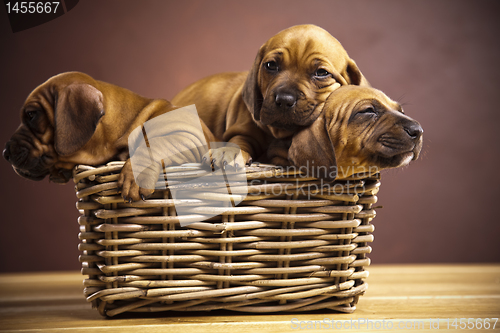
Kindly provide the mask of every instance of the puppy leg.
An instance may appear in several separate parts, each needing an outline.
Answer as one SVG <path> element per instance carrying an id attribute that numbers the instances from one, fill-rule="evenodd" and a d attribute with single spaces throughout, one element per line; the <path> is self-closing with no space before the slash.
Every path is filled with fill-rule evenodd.
<path id="1" fill-rule="evenodd" d="M 248 135 L 237 135 L 223 141 L 228 141 L 223 145 L 211 146 L 209 152 L 205 155 L 202 163 L 206 166 L 210 166 L 217 167 L 224 170 L 226 166 L 235 167 L 243 167 L 252 163 L 252 156 L 257 157 L 263 153 L 262 149 L 256 151 L 256 149 L 266 146 L 267 142 L 261 142 L 252 138 Z"/>
<path id="2" fill-rule="evenodd" d="M 270 145 L 267 154 L 267 158 L 270 163 L 279 166 L 288 166 L 292 165 L 288 158 L 288 151 L 291 144 L 291 140 L 279 139 L 275 139 Z"/>
<path id="3" fill-rule="evenodd" d="M 209 150 L 202 158 L 202 164 L 207 167 L 223 169 L 230 168 L 238 169 L 243 167 L 252 163 L 252 159 L 250 155 L 245 151 L 233 146 L 226 146 Z"/>
<path id="4" fill-rule="evenodd" d="M 126 202 L 144 200 L 150 196 L 156 188 L 165 189 L 167 184 L 161 182 L 160 175 L 163 174 L 163 168 L 168 166 L 181 165 L 187 163 L 200 163 L 203 155 L 208 151 L 202 132 L 195 135 L 191 132 L 184 131 L 180 133 L 173 133 L 161 137 L 149 138 L 148 145 L 144 144 L 139 146 L 131 155 L 131 157 L 125 164 L 121 172 L 117 187 L 122 190 L 122 196 Z"/>
<path id="5" fill-rule="evenodd" d="M 145 183 L 149 183 L 149 186 L 143 187 L 139 187 L 135 180 L 131 162 L 129 158 L 125 164 L 119 176 L 118 184 L 117 185 L 120 190 L 121 188 L 122 197 L 125 202 L 129 202 L 135 201 L 144 200 L 150 196 L 154 191 L 156 181 L 161 170 L 157 167 L 156 171 L 153 167 L 145 169 L 146 172 L 141 173 L 139 183 L 143 184 Z"/>
<path id="6" fill-rule="evenodd" d="M 205 143 L 199 140 L 199 136 L 193 135 L 187 132 L 184 132 L 148 139 L 149 145 L 142 145 L 131 154 L 131 158 L 126 163 L 120 175 L 118 186 L 122 191 L 122 196 L 127 202 L 143 200 L 150 196 L 156 188 L 166 188 L 167 184 L 158 183 L 160 176 L 163 172 L 163 167 L 186 164 L 184 163 L 200 163 L 202 159 L 203 154 L 207 152 L 207 147 Z"/>

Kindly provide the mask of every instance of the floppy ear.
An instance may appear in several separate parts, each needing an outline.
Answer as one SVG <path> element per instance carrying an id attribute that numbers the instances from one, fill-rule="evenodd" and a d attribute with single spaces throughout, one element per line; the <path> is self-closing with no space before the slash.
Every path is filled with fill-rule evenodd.
<path id="1" fill-rule="evenodd" d="M 333 144 L 325 124 L 324 118 L 320 116 L 313 124 L 294 135 L 291 145 L 288 151 L 288 158 L 295 167 L 306 167 L 308 172 L 308 176 L 317 178 L 321 178 L 330 180 L 334 180 L 337 175 L 337 167 L 335 154 Z"/>
<path id="2" fill-rule="evenodd" d="M 260 120 L 260 112 L 262 105 L 263 97 L 258 83 L 258 79 L 259 71 L 263 56 L 264 50 L 264 44 L 260 49 L 255 59 L 253 66 L 248 74 L 247 78 L 243 87 L 242 96 L 243 100 L 247 107 L 253 115 L 256 120 Z"/>
<path id="3" fill-rule="evenodd" d="M 98 89 L 91 85 L 83 83 L 72 83 L 64 88 L 59 94 L 56 99 L 54 122 L 55 136 L 55 150 L 60 155 L 69 155 L 74 153 L 85 145 L 90 139 L 94 133 L 100 118 L 104 115 L 103 100 L 103 95 Z"/>
<path id="4" fill-rule="evenodd" d="M 369 87 L 371 86 L 359 69 L 354 60 L 350 59 L 349 58 L 346 70 L 346 71 L 343 75 L 343 76 L 347 81 L 349 84 L 354 85 L 365 86 Z"/>

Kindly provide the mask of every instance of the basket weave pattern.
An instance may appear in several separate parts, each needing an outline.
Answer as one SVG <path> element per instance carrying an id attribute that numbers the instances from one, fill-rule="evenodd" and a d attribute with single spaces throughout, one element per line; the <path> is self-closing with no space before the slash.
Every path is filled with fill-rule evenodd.
<path id="1" fill-rule="evenodd" d="M 125 204 L 115 185 L 123 163 L 113 162 L 101 167 L 77 166 L 74 172 L 75 187 L 78 199 L 77 206 L 82 215 L 78 219 L 80 227 L 82 274 L 88 276 L 84 281 L 84 294 L 103 316 L 112 316 L 125 312 L 204 311 L 223 309 L 246 312 L 301 312 L 324 309 L 350 313 L 354 311 L 359 297 L 367 288 L 366 279 L 370 262 L 366 255 L 371 252 L 373 225 L 369 222 L 376 216 L 372 206 L 377 200 L 376 196 L 380 183 L 377 176 L 363 179 L 353 177 L 348 181 L 336 181 L 335 191 L 318 190 L 318 181 L 266 165 L 247 167 L 248 195 L 237 207 L 228 207 L 226 213 L 198 223 L 196 212 L 215 210 L 209 204 L 217 200 L 218 194 L 202 188 L 193 194 L 193 199 L 181 203 L 172 199 L 169 190 L 157 190 L 149 200 Z M 183 180 L 195 178 L 208 172 L 195 165 L 167 168 L 169 179 Z M 186 217 L 192 223 L 182 228 L 173 204 L 193 205 L 193 215 Z M 169 182 L 170 187 L 179 185 Z"/>

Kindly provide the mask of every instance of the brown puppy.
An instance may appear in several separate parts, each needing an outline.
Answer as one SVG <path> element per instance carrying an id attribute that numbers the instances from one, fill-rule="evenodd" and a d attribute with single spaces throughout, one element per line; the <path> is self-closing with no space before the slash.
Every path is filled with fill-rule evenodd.
<path id="1" fill-rule="evenodd" d="M 326 31 L 314 25 L 299 25 L 284 30 L 270 39 L 260 48 L 250 72 L 217 74 L 201 80 L 189 86 L 172 99 L 173 104 L 181 106 L 195 104 L 202 119 L 217 137 L 240 146 L 246 161 L 260 157 L 267 149 L 274 137 L 279 139 L 289 137 L 302 128 L 309 125 L 319 116 L 325 100 L 330 93 L 341 85 L 368 85 L 368 83 L 340 43 Z M 212 151 L 212 157 L 219 166 L 225 162 L 231 164 L 231 154 L 224 155 L 224 151 Z"/>
<path id="2" fill-rule="evenodd" d="M 66 183 L 72 176 L 72 168 L 77 164 L 99 165 L 112 160 L 127 160 L 129 155 L 129 134 L 136 128 L 143 125 L 147 120 L 175 109 L 168 101 L 144 98 L 126 89 L 107 83 L 95 80 L 86 74 L 75 72 L 69 72 L 54 76 L 39 86 L 29 95 L 22 108 L 21 115 L 22 122 L 6 145 L 3 155 L 12 165 L 17 174 L 31 180 L 42 180 L 48 175 L 53 182 Z M 127 200 L 138 200 L 152 193 L 151 189 L 139 189 L 135 182 L 130 164 L 128 161 L 122 171 L 119 186 L 123 186 L 122 196 Z M 216 141 L 202 123 L 204 133 L 190 133 L 183 138 L 170 142 L 172 154 L 198 148 L 205 135 L 206 142 Z M 164 135 L 182 125 L 173 125 L 166 129 L 149 133 L 151 137 Z M 149 176 L 157 179 L 158 174 Z"/>
<path id="3" fill-rule="evenodd" d="M 377 172 L 384 169 L 400 167 L 405 165 L 418 158 L 422 146 L 423 130 L 419 123 L 404 114 L 401 105 L 392 100 L 380 91 L 369 87 L 349 86 L 343 86 L 332 93 L 327 100 L 322 113 L 312 125 L 294 135 L 287 150 L 282 141 L 269 150 L 269 156 L 272 163 L 280 165 L 292 165 L 296 167 L 306 167 L 309 176 L 330 179 L 344 179 L 355 173 Z"/>

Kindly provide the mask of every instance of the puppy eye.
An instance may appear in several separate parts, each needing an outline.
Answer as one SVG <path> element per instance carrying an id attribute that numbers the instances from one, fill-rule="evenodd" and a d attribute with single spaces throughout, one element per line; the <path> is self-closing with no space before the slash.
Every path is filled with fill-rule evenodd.
<path id="1" fill-rule="evenodd" d="M 375 114 L 377 114 L 376 110 L 372 107 L 370 107 L 372 106 L 368 107 L 358 112 L 358 114 L 377 115 Z"/>
<path id="2" fill-rule="evenodd" d="M 30 111 L 26 111 L 26 117 L 28 121 L 32 121 L 36 116 L 37 115 L 37 111 L 35 110 L 28 110 Z"/>
<path id="3" fill-rule="evenodd" d="M 326 70 L 322 68 L 320 68 L 316 70 L 315 75 L 317 77 L 323 78 L 330 75 L 330 73 Z"/>
<path id="4" fill-rule="evenodd" d="M 272 72 L 278 71 L 278 66 L 277 62 L 273 61 L 269 61 L 265 63 L 265 68 L 270 71 L 274 71 Z"/>

